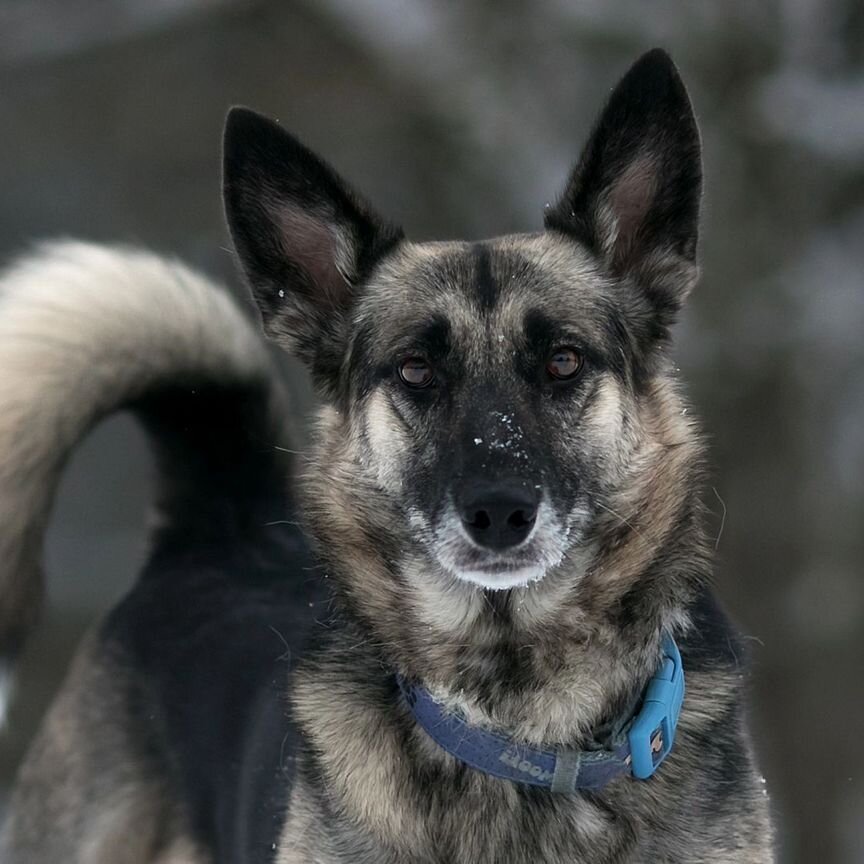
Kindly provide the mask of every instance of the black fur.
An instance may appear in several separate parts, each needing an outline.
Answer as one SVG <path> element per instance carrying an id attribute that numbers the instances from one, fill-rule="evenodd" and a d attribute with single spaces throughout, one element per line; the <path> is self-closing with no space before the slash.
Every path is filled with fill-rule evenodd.
<path id="1" fill-rule="evenodd" d="M 286 680 L 306 644 L 314 621 L 327 615 L 324 591 L 305 543 L 297 529 L 280 525 L 226 537 L 222 543 L 160 544 L 136 587 L 103 624 L 100 635 L 106 650 L 136 672 L 127 685 L 127 699 L 136 734 L 150 764 L 160 768 L 189 817 L 195 841 L 212 853 L 213 864 L 272 862 L 293 780 L 298 738 L 288 710 Z"/>
<path id="2" fill-rule="evenodd" d="M 272 408 L 268 396 L 268 382 L 262 380 L 258 388 L 221 386 L 209 382 L 189 380 L 145 395 L 130 406 L 151 437 L 160 477 L 167 481 L 157 493 L 159 510 L 166 515 L 163 540 L 180 544 L 217 542 L 221 544 L 234 535 L 241 542 L 250 531 L 273 520 L 285 519 L 284 510 L 289 505 L 284 479 L 291 466 L 286 454 L 276 448 L 275 436 L 267 431 L 273 428 Z M 237 453 L 243 453 L 242 470 L 238 470 Z"/>
<path id="3" fill-rule="evenodd" d="M 492 273 L 490 262 L 490 251 L 487 245 L 479 243 L 473 246 L 471 253 L 476 263 L 476 279 L 474 292 L 482 309 L 493 309 L 499 297 L 499 287 L 495 278 Z"/>

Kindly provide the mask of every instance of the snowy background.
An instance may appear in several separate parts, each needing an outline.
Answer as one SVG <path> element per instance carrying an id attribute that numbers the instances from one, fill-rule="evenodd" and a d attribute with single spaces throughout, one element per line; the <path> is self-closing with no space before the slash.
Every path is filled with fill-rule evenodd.
<path id="1" fill-rule="evenodd" d="M 239 102 L 273 115 L 323 154 L 415 238 L 476 237 L 540 227 L 543 204 L 555 196 L 607 91 L 641 51 L 659 44 L 673 53 L 690 88 L 704 137 L 707 182 L 702 250 L 704 276 L 679 330 L 679 362 L 696 406 L 711 434 L 719 543 L 717 586 L 750 640 L 753 657 L 753 726 L 778 818 L 784 864 L 864 863 L 864 260 L 864 4 L 859 0 L 732 0 L 670 4 L 653 0 L 306 0 L 0 0 L 0 254 L 4 259 L 37 238 L 60 235 L 138 243 L 180 256 L 236 284 L 219 202 L 219 140 L 225 109 Z M 151 466 L 140 432 L 122 416 L 106 423 L 85 443 L 68 470 L 49 539 L 50 605 L 25 660 L 10 733 L 0 740 L 0 797 L 83 628 L 128 586 L 142 555 Z M 294 365 L 287 365 L 300 415 L 310 407 L 309 391 Z"/>

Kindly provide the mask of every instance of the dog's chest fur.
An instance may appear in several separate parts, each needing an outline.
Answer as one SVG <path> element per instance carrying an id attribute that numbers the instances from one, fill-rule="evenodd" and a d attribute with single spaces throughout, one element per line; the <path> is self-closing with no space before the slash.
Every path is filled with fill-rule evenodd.
<path id="1" fill-rule="evenodd" d="M 709 748 L 704 743 L 713 733 L 698 717 L 684 715 L 682 736 L 662 771 L 647 784 L 624 776 L 597 794 L 560 795 L 494 778 L 460 764 L 437 748 L 414 724 L 380 665 L 360 647 L 347 655 L 334 651 L 319 657 L 295 678 L 292 702 L 305 745 L 298 759 L 296 779 L 277 851 L 276 864 L 373 864 L 492 864 L 496 862 L 589 862 L 593 864 L 653 861 L 722 862 L 750 847 L 753 862 L 770 860 L 758 839 L 767 824 L 767 802 L 760 797 L 743 743 L 736 709 L 730 710 Z M 716 689 L 725 698 L 732 684 L 696 670 L 691 676 L 695 699 L 705 698 Z M 738 824 L 721 817 L 733 786 Z"/>
<path id="2" fill-rule="evenodd" d="M 592 860 L 619 860 L 629 844 L 630 826 L 609 813 L 603 803 L 553 797 L 545 790 L 534 790 L 497 780 L 460 765 L 440 751 L 411 722 L 392 685 L 379 677 L 378 683 L 325 688 L 308 679 L 298 681 L 294 700 L 301 727 L 309 737 L 309 746 L 298 763 L 297 781 L 282 838 L 279 864 L 299 862 L 478 862 L 537 860 L 577 860 L 591 850 Z"/>

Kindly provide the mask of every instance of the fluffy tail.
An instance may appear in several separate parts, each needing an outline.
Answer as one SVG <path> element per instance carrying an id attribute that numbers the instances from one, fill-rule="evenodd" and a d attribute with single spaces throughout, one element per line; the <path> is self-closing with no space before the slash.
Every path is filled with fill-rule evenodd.
<path id="1" fill-rule="evenodd" d="M 267 520 L 284 518 L 286 463 L 280 448 L 285 404 L 269 354 L 257 331 L 226 291 L 181 265 L 149 254 L 73 242 L 51 244 L 12 266 L 0 279 L 0 680 L 3 660 L 14 658 L 38 611 L 42 594 L 41 555 L 43 536 L 60 473 L 71 450 L 97 421 L 124 406 L 135 410 L 152 436 L 161 473 L 160 510 L 162 531 L 224 538 Z"/>

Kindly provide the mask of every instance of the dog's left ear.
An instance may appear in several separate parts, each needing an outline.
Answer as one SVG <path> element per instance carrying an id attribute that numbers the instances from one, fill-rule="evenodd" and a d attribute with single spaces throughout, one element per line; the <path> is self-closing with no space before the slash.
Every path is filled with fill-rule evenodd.
<path id="1" fill-rule="evenodd" d="M 647 294 L 664 327 L 669 325 L 697 278 L 696 253 L 701 186 L 700 139 L 693 111 L 684 85 L 669 55 L 657 48 L 642 56 L 630 69 L 613 92 L 594 129 L 561 199 L 546 213 L 545 227 L 566 233 L 590 248 L 605 264 L 612 276 L 633 278 Z"/>
<path id="2" fill-rule="evenodd" d="M 233 108 L 227 117 L 224 141 L 224 198 L 227 220 L 234 244 L 262 317 L 266 334 L 305 363 L 323 394 L 334 393 L 347 344 L 349 310 L 357 290 L 379 260 L 402 238 L 402 231 L 384 220 L 323 161 L 275 122 L 246 108 Z"/>

